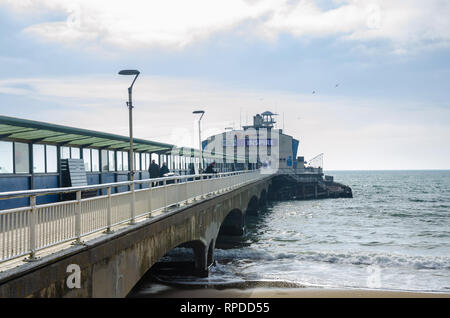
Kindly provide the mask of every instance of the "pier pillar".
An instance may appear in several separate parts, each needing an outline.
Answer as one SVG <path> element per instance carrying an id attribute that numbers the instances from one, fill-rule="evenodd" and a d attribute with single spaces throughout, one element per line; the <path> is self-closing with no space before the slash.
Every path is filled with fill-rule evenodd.
<path id="1" fill-rule="evenodd" d="M 208 267 L 212 265 L 214 262 L 214 254 L 215 244 L 214 240 L 212 240 L 208 248 L 207 255 L 207 265 Z"/>
<path id="2" fill-rule="evenodd" d="M 317 184 L 315 184 L 314 189 L 314 198 L 317 199 L 318 195 L 318 188 Z"/>
<path id="3" fill-rule="evenodd" d="M 205 246 L 198 244 L 197 244 L 193 247 L 195 262 L 194 269 L 195 275 L 196 275 L 200 277 L 208 277 L 208 250 Z"/>

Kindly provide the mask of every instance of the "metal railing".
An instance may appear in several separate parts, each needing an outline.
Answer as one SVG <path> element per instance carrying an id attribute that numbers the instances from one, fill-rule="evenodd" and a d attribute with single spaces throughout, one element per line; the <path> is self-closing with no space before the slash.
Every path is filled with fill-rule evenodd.
<path id="1" fill-rule="evenodd" d="M 136 219 L 159 210 L 165 210 L 169 207 L 186 203 L 204 198 L 209 195 L 224 192 L 268 176 L 257 170 L 213 174 L 189 175 L 130 181 L 77 187 L 17 191 L 0 193 L 0 199 L 29 198 L 30 206 L 4 210 L 0 210 L 0 263 L 28 254 L 31 261 L 35 259 L 37 251 L 66 242 L 72 241 L 76 244 L 80 244 L 83 237 L 93 233 L 103 231 L 110 234 L 114 226 L 128 222 L 133 225 Z M 45 204 L 36 204 L 36 198 L 40 196 L 75 193 L 75 199 Z M 82 198 L 82 192 L 106 190 L 106 194 L 88 198 Z M 128 186 L 129 190 L 125 192 L 113 193 L 113 189 Z M 138 183 L 147 187 L 142 189 L 134 189 Z"/>

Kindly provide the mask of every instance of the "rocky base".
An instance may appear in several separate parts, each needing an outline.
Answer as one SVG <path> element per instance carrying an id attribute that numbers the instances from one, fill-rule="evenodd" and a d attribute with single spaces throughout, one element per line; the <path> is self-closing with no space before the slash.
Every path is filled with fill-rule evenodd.
<path id="1" fill-rule="evenodd" d="M 313 199 L 336 198 L 353 198 L 352 191 L 350 187 L 337 182 L 324 180 L 321 175 L 309 176 L 307 178 L 295 177 L 288 175 L 280 175 L 273 178 L 272 188 L 269 192 L 270 198 L 272 200 L 300 200 Z"/>

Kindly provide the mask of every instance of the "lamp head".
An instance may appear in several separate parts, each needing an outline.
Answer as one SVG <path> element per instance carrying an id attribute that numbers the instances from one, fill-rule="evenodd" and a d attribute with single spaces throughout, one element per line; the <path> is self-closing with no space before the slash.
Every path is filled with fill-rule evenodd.
<path id="1" fill-rule="evenodd" d="M 117 74 L 122 75 L 138 75 L 141 73 L 137 70 L 122 70 Z"/>

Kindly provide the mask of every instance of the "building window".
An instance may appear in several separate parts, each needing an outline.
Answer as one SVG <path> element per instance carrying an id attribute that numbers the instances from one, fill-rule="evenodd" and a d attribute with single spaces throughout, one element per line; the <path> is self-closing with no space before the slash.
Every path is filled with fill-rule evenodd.
<path id="1" fill-rule="evenodd" d="M 80 148 L 76 148 L 72 147 L 70 148 L 71 152 L 71 158 L 74 159 L 80 159 Z"/>
<path id="2" fill-rule="evenodd" d="M 145 153 L 144 155 L 145 157 L 145 164 L 143 168 L 143 170 L 149 170 L 150 162 L 151 164 L 150 159 L 150 155 L 149 153 Z"/>
<path id="3" fill-rule="evenodd" d="M 147 170 L 145 169 L 146 165 L 146 155 L 145 153 L 141 153 L 141 170 Z"/>
<path id="4" fill-rule="evenodd" d="M 25 143 L 14 142 L 14 152 L 15 168 L 15 172 L 18 173 L 29 173 L 30 164 L 29 161 L 29 145 Z"/>
<path id="5" fill-rule="evenodd" d="M 158 156 L 159 155 L 155 153 L 151 153 L 150 156 L 150 160 L 149 165 L 154 159 L 156 163 L 159 164 Z"/>
<path id="6" fill-rule="evenodd" d="M 123 155 L 123 169 L 124 171 L 128 171 L 129 167 L 128 152 L 124 152 L 122 153 Z"/>
<path id="7" fill-rule="evenodd" d="M 140 170 L 140 153 L 135 153 L 135 170 L 138 171 Z"/>
<path id="8" fill-rule="evenodd" d="M 46 145 L 46 172 L 49 173 L 56 173 L 57 171 L 57 147 L 53 145 Z"/>
<path id="9" fill-rule="evenodd" d="M 101 170 L 104 171 L 108 171 L 109 168 L 108 163 L 108 151 L 106 150 L 101 150 Z"/>
<path id="10" fill-rule="evenodd" d="M 91 159 L 92 171 L 94 172 L 98 172 L 99 170 L 99 150 L 97 149 L 91 149 Z"/>
<path id="11" fill-rule="evenodd" d="M 12 142 L 4 141 L 0 141 L 0 173 L 13 173 L 13 167 L 14 169 L 13 160 L 13 144 Z"/>
<path id="12" fill-rule="evenodd" d="M 80 159 L 80 148 L 62 146 L 60 149 L 61 155 L 61 159 Z"/>
<path id="13" fill-rule="evenodd" d="M 45 145 L 39 144 L 34 144 L 33 147 L 33 172 L 36 173 L 45 173 Z"/>
<path id="14" fill-rule="evenodd" d="M 113 151 L 108 151 L 109 163 L 109 171 L 115 171 L 115 152 Z"/>
<path id="15" fill-rule="evenodd" d="M 62 147 L 60 148 L 61 154 L 61 159 L 70 159 L 70 148 L 68 147 Z"/>
<path id="16" fill-rule="evenodd" d="M 83 159 L 86 173 L 91 171 L 91 149 L 89 149 L 85 148 L 84 150 L 83 148 Z"/>
<path id="17" fill-rule="evenodd" d="M 117 159 L 117 170 L 119 171 L 123 171 L 123 166 L 122 162 L 123 158 L 122 153 L 123 152 L 117 151 L 116 155 Z"/>
<path id="18" fill-rule="evenodd" d="M 57 150 L 56 146 L 52 145 L 34 144 L 33 147 L 33 173 L 57 173 Z"/>

